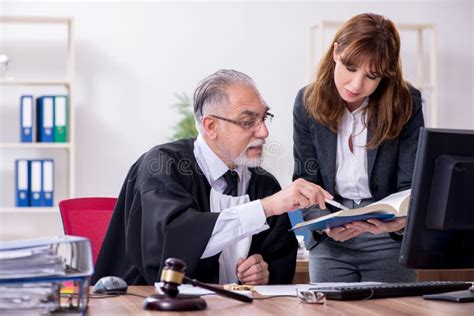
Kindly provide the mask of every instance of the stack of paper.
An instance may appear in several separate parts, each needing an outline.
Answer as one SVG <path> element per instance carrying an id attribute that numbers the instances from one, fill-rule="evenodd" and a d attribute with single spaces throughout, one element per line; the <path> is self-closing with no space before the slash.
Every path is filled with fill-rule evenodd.
<path id="1" fill-rule="evenodd" d="M 58 309 L 60 300 L 58 299 L 59 287 L 57 283 L 50 282 L 46 283 L 41 283 L 33 284 L 29 283 L 11 284 L 0 286 L 0 311 L 18 311 L 22 310 L 31 313 L 35 312 L 39 314 L 46 312 L 50 312 Z"/>
<path id="2" fill-rule="evenodd" d="M 56 253 L 56 247 L 49 246 L 40 246 L 22 249 L 0 251 L 0 279 L 24 278 L 33 277 L 59 275 L 65 275 L 65 264 L 60 255 Z"/>
<path id="3" fill-rule="evenodd" d="M 87 290 L 89 283 L 89 278 L 93 271 L 92 254 L 89 240 L 85 238 L 72 236 L 60 236 L 58 237 L 4 242 L 0 242 L 0 315 L 4 312 L 21 311 L 29 313 L 35 312 L 41 314 L 61 310 L 60 289 L 63 282 L 71 280 L 76 283 L 78 288 L 77 305 L 77 311 L 83 312 L 87 306 Z"/>

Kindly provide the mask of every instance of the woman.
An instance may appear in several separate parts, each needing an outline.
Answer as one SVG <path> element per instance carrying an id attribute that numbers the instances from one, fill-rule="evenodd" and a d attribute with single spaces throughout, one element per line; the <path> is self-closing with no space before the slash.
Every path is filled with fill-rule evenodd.
<path id="1" fill-rule="evenodd" d="M 315 81 L 298 92 L 294 109 L 294 148 L 295 166 L 294 179 L 300 177 L 319 185 L 332 194 L 336 200 L 350 208 L 362 207 L 396 192 L 410 188 L 419 131 L 424 126 L 420 92 L 408 84 L 402 77 L 400 57 L 400 37 L 393 22 L 377 14 L 360 14 L 347 21 L 337 32 L 331 46 L 321 61 Z M 313 232 L 306 245 L 310 252 L 309 268 L 311 282 L 356 282 L 361 281 L 406 282 L 415 281 L 415 271 L 401 266 L 398 262 L 401 237 L 406 218 L 400 218 L 387 222 L 376 220 L 359 221 L 320 232 Z M 303 218 L 307 220 L 326 214 L 327 210 L 313 207 L 303 210 Z M 339 210 L 327 205 L 331 211 Z"/>

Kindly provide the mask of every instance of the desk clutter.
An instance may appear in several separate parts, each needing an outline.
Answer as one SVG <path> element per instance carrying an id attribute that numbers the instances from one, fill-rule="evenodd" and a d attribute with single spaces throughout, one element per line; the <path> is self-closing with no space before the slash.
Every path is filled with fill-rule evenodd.
<path id="1" fill-rule="evenodd" d="M 54 311 L 83 313 L 86 309 L 88 304 L 88 296 L 89 278 L 93 272 L 92 253 L 89 239 L 73 236 L 57 236 L 59 237 L 0 242 L 0 314 L 16 313 L 22 312 L 30 315 L 34 314 L 43 315 Z"/>

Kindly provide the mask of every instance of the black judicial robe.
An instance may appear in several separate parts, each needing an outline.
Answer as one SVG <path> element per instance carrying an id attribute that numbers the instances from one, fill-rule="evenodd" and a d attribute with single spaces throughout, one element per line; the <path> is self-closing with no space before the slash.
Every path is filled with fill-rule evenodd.
<path id="1" fill-rule="evenodd" d="M 200 259 L 209 240 L 219 213 L 210 213 L 210 186 L 198 165 L 193 153 L 195 139 L 187 139 L 156 146 L 140 157 L 130 169 L 123 185 L 95 266 L 95 272 L 91 280 L 93 285 L 102 276 L 120 276 L 130 285 L 151 285 L 160 280 L 161 269 L 165 260 L 170 257 L 180 258 L 187 263 L 186 275 L 204 282 L 218 283 L 219 267 L 218 260 L 219 254 L 205 259 Z M 291 283 L 295 270 L 296 262 L 297 242 L 293 232 L 289 232 L 290 222 L 287 214 L 266 218 L 270 228 L 253 236 L 249 254 L 261 254 L 269 266 L 269 284 Z M 263 198 L 280 190 L 280 186 L 275 178 L 263 169 L 258 167 L 250 169 L 252 175 L 247 193 L 251 200 Z"/>

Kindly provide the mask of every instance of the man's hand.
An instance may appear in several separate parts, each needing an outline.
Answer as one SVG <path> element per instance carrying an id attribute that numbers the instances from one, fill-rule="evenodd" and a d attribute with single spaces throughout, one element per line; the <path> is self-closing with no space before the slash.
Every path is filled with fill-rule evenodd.
<path id="1" fill-rule="evenodd" d="M 269 278 L 268 264 L 263 260 L 262 256 L 258 254 L 254 254 L 246 259 L 240 258 L 237 264 L 236 269 L 236 273 L 239 281 L 243 284 L 248 284 L 257 285 L 268 284 Z"/>
<path id="2" fill-rule="evenodd" d="M 272 195 L 261 200 L 266 217 L 269 217 L 274 215 L 278 215 L 301 208 L 305 208 L 315 204 L 318 204 L 321 209 L 325 209 L 325 199 L 332 199 L 333 197 L 326 191 L 317 185 L 300 178 L 296 180 L 291 184 L 280 191 Z"/>
<path id="3" fill-rule="evenodd" d="M 369 219 L 366 221 L 357 221 L 344 225 L 346 226 L 337 227 L 330 229 L 326 229 L 325 232 L 328 236 L 337 241 L 345 241 L 355 237 L 363 233 L 368 232 L 374 234 L 386 233 L 391 232 L 398 231 L 404 228 L 406 224 L 406 217 L 400 217 L 393 220 L 387 221 L 382 221 L 375 219 Z"/>

